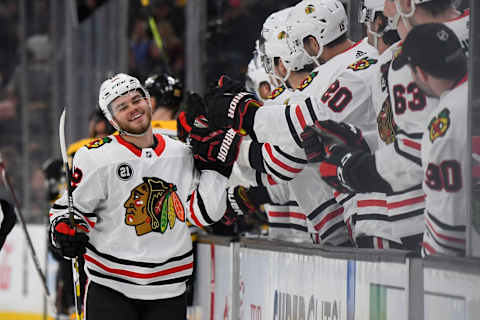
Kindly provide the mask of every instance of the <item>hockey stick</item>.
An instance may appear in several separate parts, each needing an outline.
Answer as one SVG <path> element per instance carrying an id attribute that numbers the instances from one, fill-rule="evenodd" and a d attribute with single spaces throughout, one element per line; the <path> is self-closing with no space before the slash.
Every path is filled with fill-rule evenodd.
<path id="1" fill-rule="evenodd" d="M 26 224 L 20 205 L 9 176 L 6 171 L 6 168 L 0 153 L 0 170 L 2 174 L 2 178 L 3 182 L 9 191 L 14 201 L 15 209 L 14 211 L 21 222 L 22 228 L 26 237 L 28 246 L 29 247 L 36 271 L 40 277 L 43 287 L 48 298 L 50 298 L 50 292 L 47 283 L 45 274 L 42 272 L 38 258 L 36 253 L 29 233 L 26 227 Z"/>
<path id="2" fill-rule="evenodd" d="M 68 162 L 67 150 L 65 136 L 65 125 L 66 109 L 64 109 L 61 115 L 59 125 L 59 130 L 60 146 L 63 162 L 64 162 L 66 178 L 67 185 L 68 201 L 68 209 L 70 224 L 73 230 L 75 227 L 74 218 L 73 201 L 71 179 L 71 173 Z M 81 310 L 80 311 L 81 300 L 80 277 L 79 270 L 78 257 L 72 258 L 72 267 L 74 291 L 74 296 L 76 319 L 80 320 Z"/>
<path id="3" fill-rule="evenodd" d="M 167 53 L 166 53 L 163 41 L 158 31 L 157 25 L 153 15 L 150 3 L 150 0 L 140 0 L 142 5 L 146 10 L 148 15 L 148 20 L 151 31 L 153 35 L 154 40 L 157 46 L 160 51 L 161 56 L 164 61 L 167 73 L 170 73 L 169 66 L 169 61 Z"/>

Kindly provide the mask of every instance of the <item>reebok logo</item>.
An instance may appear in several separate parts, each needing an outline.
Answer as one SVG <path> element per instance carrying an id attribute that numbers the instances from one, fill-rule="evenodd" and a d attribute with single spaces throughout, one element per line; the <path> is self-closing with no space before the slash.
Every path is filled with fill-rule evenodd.
<path id="1" fill-rule="evenodd" d="M 219 154 L 218 152 L 217 159 L 224 163 L 226 162 L 230 147 L 233 142 L 234 139 L 236 134 L 235 130 L 231 129 L 229 129 L 225 135 L 225 136 L 220 147 Z"/>
<path id="2" fill-rule="evenodd" d="M 249 93 L 245 92 L 241 92 L 234 97 L 230 103 L 228 111 L 228 114 L 227 114 L 230 119 L 234 119 L 235 113 L 236 107 L 237 109 L 237 104 L 239 103 L 241 99 L 247 95 L 249 95 Z"/>

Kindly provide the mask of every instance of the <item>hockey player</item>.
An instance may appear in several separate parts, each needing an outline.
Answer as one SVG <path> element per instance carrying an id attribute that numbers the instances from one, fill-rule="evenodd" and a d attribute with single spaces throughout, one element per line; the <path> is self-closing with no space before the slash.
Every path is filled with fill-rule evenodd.
<path id="1" fill-rule="evenodd" d="M 73 257 L 83 254 L 86 262 L 85 267 L 89 280 L 86 291 L 85 308 L 86 319 L 157 319 L 159 315 L 169 319 L 186 319 L 185 283 L 192 273 L 193 262 L 191 238 L 186 223 L 186 219 L 199 226 L 211 224 L 220 219 L 225 211 L 225 190 L 227 177 L 215 171 L 217 167 L 204 160 L 201 164 L 201 172 L 195 169 L 191 150 L 182 143 L 158 134 L 152 135 L 150 102 L 148 93 L 136 78 L 121 73 L 101 83 L 98 103 L 105 115 L 120 134 L 99 139 L 80 149 L 75 155 L 72 172 L 73 202 L 75 227 L 70 225 L 67 209 L 67 194 L 56 201 L 50 212 L 50 233 L 52 245 L 64 256 Z M 222 173 L 229 171 L 223 167 Z"/>
<path id="2" fill-rule="evenodd" d="M 393 69 L 397 70 L 408 65 L 418 86 L 428 95 L 440 98 L 438 105 L 428 118 L 422 140 L 421 158 L 424 175 L 423 189 L 426 194 L 425 227 L 422 248 L 422 255 L 439 254 L 464 256 L 465 252 L 467 218 L 466 214 L 467 200 L 464 179 L 469 177 L 466 159 L 467 155 L 466 144 L 468 139 L 466 129 L 468 101 L 468 86 L 467 61 L 459 40 L 453 31 L 443 24 L 425 24 L 414 27 L 408 34 L 403 44 L 401 54 L 393 63 Z"/>
<path id="3" fill-rule="evenodd" d="M 180 80 L 166 73 L 154 74 L 148 77 L 145 81 L 144 86 L 149 92 L 153 111 L 152 118 L 152 127 L 154 133 L 159 133 L 171 136 L 176 136 L 177 132 L 177 128 L 176 117 L 180 107 L 180 104 L 183 98 L 183 85 Z"/>
<path id="4" fill-rule="evenodd" d="M 367 192 L 377 191 L 390 193 L 387 200 L 376 204 L 387 209 L 392 223 L 392 234 L 408 247 L 418 250 L 423 234 L 425 195 L 422 189 L 421 147 L 424 125 L 433 110 L 437 107 L 438 99 L 425 94 L 416 84 L 408 67 L 393 69 L 392 64 L 403 44 L 399 42 L 391 47 L 383 55 L 390 53 L 392 58 L 382 65 L 382 91 L 387 97 L 384 104 L 391 107 L 391 114 L 387 132 L 380 133 L 388 140 L 371 156 L 361 152 L 350 152 L 349 148 L 334 148 L 320 168 L 329 168 L 329 170 L 319 170 L 324 180 L 345 190 Z M 384 14 L 398 23 L 398 31 L 403 40 L 413 25 L 430 22 L 443 22 L 455 32 L 466 51 L 468 44 L 468 28 L 469 12 L 460 13 L 454 8 L 451 0 L 397 0 L 385 2 Z M 332 168 L 338 168 L 337 172 Z"/>
<path id="5" fill-rule="evenodd" d="M 13 205 L 4 199 L 0 199 L 0 250 L 1 250 L 5 242 L 7 236 L 13 228 L 16 222 L 16 217 Z"/>
<path id="6" fill-rule="evenodd" d="M 252 58 L 248 65 L 245 86 L 246 90 L 250 92 L 254 92 L 259 100 L 264 101 L 268 99 L 271 93 L 274 86 L 274 82 L 270 75 L 266 73 L 266 72 L 262 64 L 261 59 L 259 44 L 259 40 L 257 40 Z"/>

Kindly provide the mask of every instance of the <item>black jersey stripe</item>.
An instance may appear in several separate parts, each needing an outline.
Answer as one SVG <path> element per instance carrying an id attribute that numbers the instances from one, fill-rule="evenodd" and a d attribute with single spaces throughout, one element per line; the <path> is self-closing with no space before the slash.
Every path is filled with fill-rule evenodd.
<path id="1" fill-rule="evenodd" d="M 283 180 L 288 181 L 292 180 L 294 178 L 288 177 L 280 173 L 274 169 L 267 163 L 265 162 L 266 167 L 269 169 L 270 173 L 274 175 Z"/>
<path id="2" fill-rule="evenodd" d="M 424 214 L 424 208 L 420 208 L 422 209 L 419 209 L 405 213 L 399 214 L 394 215 L 390 216 L 390 221 L 394 222 L 397 221 L 408 219 L 413 217 L 420 216 Z"/>
<path id="3" fill-rule="evenodd" d="M 302 142 L 298 135 L 296 131 L 290 115 L 290 110 L 291 106 L 289 105 L 288 104 L 285 108 L 285 114 L 288 127 L 292 137 L 299 147 L 302 148 Z"/>
<path id="4" fill-rule="evenodd" d="M 116 263 L 120 264 L 136 266 L 140 267 L 153 268 L 160 267 L 167 264 L 175 261 L 179 261 L 189 257 L 189 256 L 193 256 L 193 249 L 182 255 L 177 256 L 169 259 L 161 263 L 142 262 L 123 259 L 98 251 L 91 243 L 87 243 L 86 247 L 94 253 L 100 257 L 106 260 Z"/>
<path id="5" fill-rule="evenodd" d="M 358 221 L 369 220 L 389 221 L 390 221 L 390 217 L 388 215 L 378 214 L 355 214 L 353 215 L 352 216 L 352 222 L 354 222 L 354 223 Z"/>
<path id="6" fill-rule="evenodd" d="M 458 232 L 464 232 L 466 231 L 466 227 L 464 226 L 454 226 L 446 224 L 440 221 L 436 218 L 429 212 L 427 210 L 427 215 L 429 219 L 442 229 L 444 230 Z"/>
<path id="7" fill-rule="evenodd" d="M 345 227 L 345 223 L 342 221 L 340 221 L 327 229 L 327 231 L 321 234 L 320 237 L 323 240 L 328 237 L 333 233 L 339 229 Z"/>
<path id="8" fill-rule="evenodd" d="M 104 274 L 99 272 L 95 270 L 93 270 L 87 267 L 89 273 L 93 276 L 106 279 L 115 281 L 125 283 L 141 286 L 157 286 L 166 285 L 185 282 L 189 280 L 192 276 L 184 276 L 176 278 L 174 278 L 166 280 L 157 281 L 146 284 L 141 284 L 121 278 L 111 275 Z"/>
<path id="9" fill-rule="evenodd" d="M 387 196 L 391 196 L 404 194 L 408 192 L 415 191 L 413 190 L 418 190 L 422 189 L 422 184 L 419 184 L 414 186 L 401 191 L 387 193 Z"/>
<path id="10" fill-rule="evenodd" d="M 83 212 L 74 206 L 73 208 L 74 210 L 75 211 L 86 217 L 96 217 L 96 214 L 94 213 Z M 68 206 L 64 205 L 53 204 L 52 209 L 59 210 L 67 210 L 68 208 Z"/>
<path id="11" fill-rule="evenodd" d="M 197 187 L 196 191 L 197 195 L 197 203 L 200 210 L 202 216 L 204 220 L 205 221 L 210 225 L 216 222 L 209 217 L 209 216 L 204 204 L 204 202 L 200 194 L 198 187 Z"/>
<path id="12" fill-rule="evenodd" d="M 343 206 L 343 204 L 350 200 L 351 199 L 357 194 L 353 193 L 351 194 L 350 194 L 346 197 L 339 201 L 338 202 L 339 204 Z"/>
<path id="13" fill-rule="evenodd" d="M 311 98 L 307 98 L 305 101 L 306 105 L 313 123 L 315 123 L 318 119 L 313 108 L 312 101 L 311 103 Z"/>
<path id="14" fill-rule="evenodd" d="M 296 225 L 298 224 L 282 223 L 273 223 L 269 222 L 268 225 L 272 228 L 291 229 L 300 230 L 298 231 L 308 232 L 308 228 L 306 226 Z"/>
<path id="15" fill-rule="evenodd" d="M 311 220 L 315 219 L 315 218 L 327 208 L 336 203 L 336 200 L 333 198 L 323 203 L 318 207 L 311 212 L 308 216 L 308 219 Z"/>
<path id="16" fill-rule="evenodd" d="M 279 203 L 271 202 L 267 203 L 270 205 L 277 206 L 298 206 L 298 203 L 295 201 L 288 201 L 284 203 Z"/>
<path id="17" fill-rule="evenodd" d="M 445 244 L 438 241 L 436 237 L 432 234 L 429 228 L 427 226 L 426 231 L 430 236 L 431 239 L 439 246 L 447 250 L 451 250 L 451 251 L 459 253 L 463 255 L 465 255 L 465 251 L 464 249 L 460 249 L 445 245 Z"/>
<path id="18" fill-rule="evenodd" d="M 295 157 L 283 151 L 277 146 L 273 146 L 274 150 L 275 150 L 281 155 L 285 158 L 293 162 L 299 163 L 302 164 L 307 164 L 308 162 L 309 161 L 299 158 Z"/>
<path id="19" fill-rule="evenodd" d="M 420 140 L 422 139 L 423 135 L 423 133 L 408 133 L 401 129 L 398 129 L 397 131 L 397 135 L 403 135 L 411 139 Z"/>
<path id="20" fill-rule="evenodd" d="M 412 155 L 400 149 L 399 145 L 398 144 L 398 140 L 397 138 L 394 142 L 394 148 L 396 152 L 400 155 L 413 162 L 420 166 L 422 165 L 421 163 L 421 159 L 418 157 Z"/>

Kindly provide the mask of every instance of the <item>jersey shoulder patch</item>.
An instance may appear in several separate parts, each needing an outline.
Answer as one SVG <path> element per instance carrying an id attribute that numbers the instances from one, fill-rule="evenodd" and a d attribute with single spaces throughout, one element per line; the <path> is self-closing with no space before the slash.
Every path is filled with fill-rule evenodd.
<path id="1" fill-rule="evenodd" d="M 365 70 L 369 68 L 371 66 L 377 63 L 378 61 L 377 59 L 369 58 L 370 57 L 365 57 L 348 66 L 347 69 L 353 70 L 355 72 Z"/>
<path id="2" fill-rule="evenodd" d="M 88 149 L 94 149 L 99 148 L 106 144 L 111 142 L 112 140 L 109 136 L 102 138 L 94 140 L 87 144 L 86 147 Z"/>
<path id="3" fill-rule="evenodd" d="M 274 99 L 280 95 L 284 92 L 285 92 L 285 86 L 281 85 L 283 86 L 278 87 L 273 90 L 271 94 L 268 98 L 269 99 Z"/>
<path id="4" fill-rule="evenodd" d="M 439 114 L 433 117 L 429 123 L 428 128 L 429 134 L 429 138 L 432 144 L 436 139 L 437 139 L 444 136 L 449 128 L 450 126 L 450 111 L 446 108 L 444 108 Z"/>
<path id="5" fill-rule="evenodd" d="M 312 82 L 314 78 L 318 75 L 319 72 L 317 71 L 313 71 L 305 78 L 297 89 L 301 91 L 308 87 Z"/>

